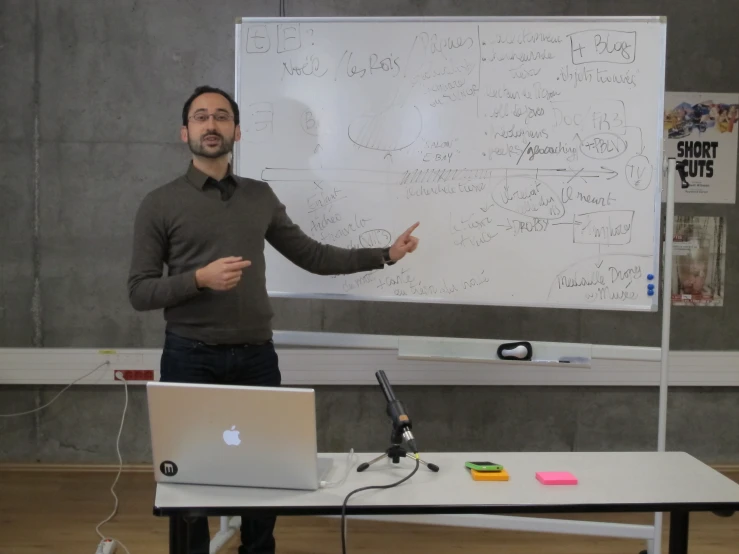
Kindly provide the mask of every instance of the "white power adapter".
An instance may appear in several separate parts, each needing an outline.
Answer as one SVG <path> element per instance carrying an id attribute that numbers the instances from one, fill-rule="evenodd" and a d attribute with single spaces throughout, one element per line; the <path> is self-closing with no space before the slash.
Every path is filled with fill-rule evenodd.
<path id="1" fill-rule="evenodd" d="M 117 547 L 117 542 L 112 539 L 105 539 L 100 542 L 98 546 L 95 554 L 115 554 Z"/>

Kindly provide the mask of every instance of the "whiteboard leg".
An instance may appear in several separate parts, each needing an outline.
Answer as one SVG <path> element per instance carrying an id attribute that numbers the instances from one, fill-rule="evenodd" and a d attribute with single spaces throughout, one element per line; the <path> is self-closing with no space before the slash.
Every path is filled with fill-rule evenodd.
<path id="1" fill-rule="evenodd" d="M 225 546 L 236 533 L 240 525 L 240 518 L 233 518 L 229 523 L 229 518 L 225 516 L 220 518 L 220 529 L 211 540 L 210 543 L 209 554 L 215 554 Z"/>
<path id="2" fill-rule="evenodd" d="M 239 516 L 235 516 L 229 521 L 228 525 L 231 529 L 236 530 L 240 530 L 241 522 L 241 517 Z"/>
<path id="3" fill-rule="evenodd" d="M 661 554 L 661 547 L 662 539 L 661 541 L 662 529 L 663 513 L 659 512 L 655 514 L 654 525 L 654 537 L 651 543 L 651 549 L 648 548 L 648 554 Z"/>
<path id="4" fill-rule="evenodd" d="M 225 546 L 235 534 L 235 530 L 228 527 L 227 522 L 227 518 L 223 517 L 221 519 L 221 525 L 219 530 L 213 537 L 210 542 L 209 549 L 209 554 L 215 554 L 225 547 Z M 224 519 L 226 523 L 224 526 Z"/>
<path id="5" fill-rule="evenodd" d="M 662 308 L 663 312 L 662 323 L 660 384 L 659 397 L 658 444 L 658 451 L 664 451 L 666 440 L 666 419 L 669 365 L 670 345 L 671 289 L 672 273 L 672 254 L 674 223 L 674 194 L 676 163 L 674 157 L 668 160 L 668 183 L 664 251 L 664 263 L 662 283 Z"/>
<path id="6" fill-rule="evenodd" d="M 661 349 L 661 364 L 659 394 L 658 441 L 658 451 L 663 452 L 666 448 L 666 426 L 668 395 L 670 344 L 672 265 L 674 221 L 674 198 L 676 163 L 674 158 L 668 159 L 665 236 L 664 247 L 664 264 L 662 278 L 662 326 Z M 661 553 L 662 523 L 663 513 L 656 513 L 654 528 L 654 553 Z"/>

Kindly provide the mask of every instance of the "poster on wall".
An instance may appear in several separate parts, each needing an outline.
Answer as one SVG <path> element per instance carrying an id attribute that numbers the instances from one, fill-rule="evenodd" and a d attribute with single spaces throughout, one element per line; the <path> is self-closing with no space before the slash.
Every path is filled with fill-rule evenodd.
<path id="1" fill-rule="evenodd" d="M 671 299 L 674 306 L 710 306 L 723 307 L 725 275 L 726 229 L 724 218 L 720 217 L 690 216 L 675 216 L 674 220 Z"/>
<path id="2" fill-rule="evenodd" d="M 675 179 L 675 203 L 736 203 L 737 150 L 739 130 L 739 94 L 718 93 L 667 92 L 665 99 L 664 129 L 665 137 L 665 157 L 676 159 L 679 174 Z M 663 192 L 663 202 L 666 198 L 666 188 Z"/>

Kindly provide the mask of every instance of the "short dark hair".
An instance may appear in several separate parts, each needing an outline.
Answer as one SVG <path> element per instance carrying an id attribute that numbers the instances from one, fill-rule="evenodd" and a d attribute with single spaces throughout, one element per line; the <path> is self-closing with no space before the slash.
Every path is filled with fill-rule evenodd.
<path id="1" fill-rule="evenodd" d="M 229 94 L 223 90 L 215 87 L 204 85 L 196 88 L 192 95 L 188 98 L 183 107 L 182 114 L 182 122 L 183 126 L 187 126 L 190 107 L 196 98 L 203 94 L 212 93 L 220 94 L 228 100 L 234 114 L 234 121 L 235 125 L 239 125 L 240 122 L 239 109 L 237 104 Z"/>

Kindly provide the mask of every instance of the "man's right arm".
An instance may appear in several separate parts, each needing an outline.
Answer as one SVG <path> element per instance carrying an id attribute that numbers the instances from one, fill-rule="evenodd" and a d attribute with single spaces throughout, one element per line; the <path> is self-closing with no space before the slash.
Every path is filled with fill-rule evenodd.
<path id="1" fill-rule="evenodd" d="M 168 247 L 167 232 L 160 212 L 155 207 L 153 199 L 149 194 L 142 202 L 135 217 L 132 259 L 128 281 L 129 300 L 134 309 L 138 311 L 154 310 L 174 306 L 201 293 L 196 282 L 195 270 L 171 276 L 163 276 L 163 267 L 167 254 Z"/>

